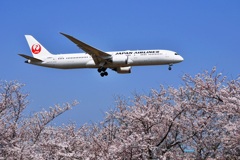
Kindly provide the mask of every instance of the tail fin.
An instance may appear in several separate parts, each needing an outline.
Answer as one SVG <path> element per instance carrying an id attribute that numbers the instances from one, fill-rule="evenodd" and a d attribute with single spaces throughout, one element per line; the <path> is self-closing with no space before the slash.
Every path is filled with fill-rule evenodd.
<path id="1" fill-rule="evenodd" d="M 49 56 L 52 56 L 52 54 L 39 43 L 33 36 L 29 35 L 25 35 L 27 41 L 30 49 L 34 58 L 41 59 L 43 59 Z"/>

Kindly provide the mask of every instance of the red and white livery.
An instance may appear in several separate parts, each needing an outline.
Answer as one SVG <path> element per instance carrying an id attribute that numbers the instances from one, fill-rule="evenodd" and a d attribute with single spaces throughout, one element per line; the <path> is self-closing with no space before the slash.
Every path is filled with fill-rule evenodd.
<path id="1" fill-rule="evenodd" d="M 25 62 L 30 64 L 47 67 L 54 68 L 64 69 L 87 68 L 96 68 L 99 73 L 103 77 L 108 75 L 107 69 L 109 68 L 119 73 L 131 73 L 131 67 L 134 66 L 160 65 L 168 65 L 170 71 L 172 65 L 176 63 L 182 62 L 184 59 L 180 55 L 173 51 L 167 50 L 161 50 L 157 49 L 151 50 L 135 50 L 119 51 L 115 51 L 105 52 L 95 48 L 67 34 L 61 33 L 63 35 L 74 43 L 81 49 L 86 53 L 61 54 L 55 54 L 57 55 L 52 54 L 39 43 L 33 36 L 29 35 L 25 35 L 27 41 L 33 56 L 34 57 L 22 54 L 18 54 L 27 59 Z"/>

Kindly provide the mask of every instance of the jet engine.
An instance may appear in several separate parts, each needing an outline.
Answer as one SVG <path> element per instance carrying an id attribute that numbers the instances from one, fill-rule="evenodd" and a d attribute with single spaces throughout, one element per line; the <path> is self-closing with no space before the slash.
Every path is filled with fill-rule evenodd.
<path id="1" fill-rule="evenodd" d="M 128 57 L 125 55 L 116 55 L 118 56 L 113 56 L 112 59 L 112 63 L 115 64 L 121 64 L 119 65 L 124 64 L 122 65 L 128 64 Z"/>
<path id="2" fill-rule="evenodd" d="M 118 73 L 131 73 L 131 67 L 129 66 L 127 67 L 120 67 L 113 69 Z"/>

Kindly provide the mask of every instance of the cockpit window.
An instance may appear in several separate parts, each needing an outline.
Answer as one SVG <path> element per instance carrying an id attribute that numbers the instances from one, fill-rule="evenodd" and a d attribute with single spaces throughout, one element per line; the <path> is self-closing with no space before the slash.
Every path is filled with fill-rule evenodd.
<path id="1" fill-rule="evenodd" d="M 175 55 L 178 55 L 176 52 Z"/>

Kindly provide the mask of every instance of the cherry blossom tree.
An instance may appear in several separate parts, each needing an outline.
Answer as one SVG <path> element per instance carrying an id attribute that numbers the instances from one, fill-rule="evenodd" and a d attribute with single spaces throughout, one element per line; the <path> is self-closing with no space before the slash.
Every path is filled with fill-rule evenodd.
<path id="1" fill-rule="evenodd" d="M 71 108 L 71 106 L 75 106 L 78 102 L 73 102 L 73 104 L 66 103 L 63 107 L 56 105 L 53 107 L 51 107 L 49 111 L 43 111 L 36 113 L 32 116 L 28 118 L 23 115 L 23 111 L 26 107 L 28 103 L 27 99 L 26 99 L 28 95 L 23 93 L 21 89 L 24 85 L 14 81 L 12 82 L 1 82 L 0 85 L 0 155 L 1 159 L 43 159 L 44 152 L 40 152 L 46 148 L 41 146 L 51 135 L 51 129 L 53 128 L 47 126 L 52 120 L 63 113 Z M 45 136 L 47 132 L 47 136 Z"/>
<path id="2" fill-rule="evenodd" d="M 224 158 L 237 159 L 240 155 L 240 117 L 239 113 L 240 107 L 240 93 L 239 78 L 229 81 L 220 74 L 217 74 L 215 68 L 210 72 L 206 71 L 193 77 L 189 75 L 185 74 L 183 78 L 184 85 L 176 89 L 172 87 L 164 88 L 162 85 L 159 91 L 153 89 L 149 96 L 143 95 L 136 95 L 132 103 L 128 104 L 121 100 L 114 111 L 108 112 L 105 121 L 105 136 L 110 143 L 109 152 L 114 158 L 121 157 L 127 157 L 127 159 L 151 159 L 165 157 L 174 158 L 183 158 L 190 157 L 198 159 L 217 158 Z M 187 150 L 191 150 L 193 153 L 186 153 Z"/>
<path id="3" fill-rule="evenodd" d="M 196 158 L 201 159 L 205 159 L 209 157 L 214 158 L 236 158 L 240 156 L 240 125 L 239 127 L 240 117 L 239 111 L 240 107 L 240 94 L 239 77 L 235 80 L 227 81 L 226 77 L 222 77 L 222 74 L 216 74 L 215 68 L 209 73 L 206 70 L 203 74 L 199 74 L 193 77 L 186 75 L 182 78 L 185 83 L 185 87 L 181 89 L 180 99 L 185 100 L 184 106 L 188 108 L 186 114 L 188 115 L 186 118 L 192 121 L 188 125 L 190 128 L 187 130 L 195 133 L 193 137 L 189 142 L 188 145 L 194 148 Z"/>
<path id="4" fill-rule="evenodd" d="M 214 67 L 210 72 L 206 71 L 202 73 L 192 76 L 185 74 L 182 79 L 184 83 L 179 87 L 168 87 L 160 86 L 160 89 L 153 89 L 149 95 L 144 95 L 136 94 L 133 99 L 118 98 L 115 108 L 107 112 L 105 117 L 100 123 L 86 124 L 79 127 L 74 124 L 70 124 L 62 126 L 54 126 L 48 125 L 52 120 L 77 104 L 77 101 L 71 104 L 67 103 L 62 106 L 56 105 L 48 109 L 36 113 L 31 116 L 27 116 L 23 115 L 23 111 L 28 104 L 27 95 L 22 92 L 23 85 L 16 82 L 2 82 L 0 85 L 0 159 L 211 159 L 239 159 L 240 155 L 240 78 L 229 80 L 221 74 L 217 73 Z"/>

